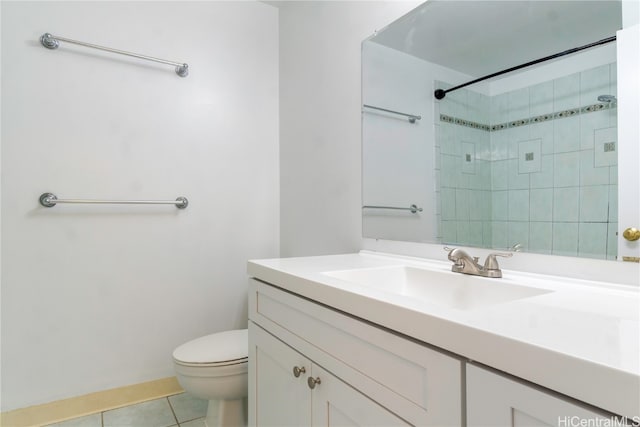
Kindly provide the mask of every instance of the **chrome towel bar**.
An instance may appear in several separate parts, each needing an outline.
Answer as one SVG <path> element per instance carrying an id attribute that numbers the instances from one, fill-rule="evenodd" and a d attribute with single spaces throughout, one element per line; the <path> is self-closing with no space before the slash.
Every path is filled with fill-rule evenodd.
<path id="1" fill-rule="evenodd" d="M 409 114 L 396 111 L 382 108 L 369 105 L 363 103 L 363 107 L 390 113 L 395 114 L 401 115 L 407 117 L 408 121 L 415 124 L 416 120 L 421 120 L 421 116 L 417 115 Z"/>
<path id="2" fill-rule="evenodd" d="M 418 212 L 422 212 L 423 210 L 424 209 L 418 207 L 414 204 L 413 204 L 409 207 L 402 207 L 380 206 L 364 206 L 361 208 L 366 209 L 379 209 L 400 210 L 405 210 L 409 211 L 414 214 Z"/>
<path id="3" fill-rule="evenodd" d="M 40 204 L 45 207 L 52 207 L 59 203 L 82 204 L 172 204 L 181 209 L 185 209 L 188 205 L 188 199 L 185 197 L 179 197 L 174 201 L 137 200 L 132 200 L 128 201 L 122 200 L 103 200 L 81 199 L 58 199 L 53 193 L 43 193 L 39 198 Z"/>
<path id="4" fill-rule="evenodd" d="M 174 66 L 176 74 L 181 77 L 186 77 L 189 72 L 188 65 L 189 64 L 166 60 L 144 55 L 120 50 L 83 42 L 56 36 L 49 33 L 45 33 L 40 37 L 40 41 L 43 46 L 49 49 L 58 49 L 60 40 L 61 41 L 74 44 L 110 52 L 142 59 Z"/>

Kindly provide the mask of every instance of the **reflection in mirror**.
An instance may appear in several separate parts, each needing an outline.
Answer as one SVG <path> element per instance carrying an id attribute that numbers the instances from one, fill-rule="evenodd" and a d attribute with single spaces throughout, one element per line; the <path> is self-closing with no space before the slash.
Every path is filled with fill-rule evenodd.
<path id="1" fill-rule="evenodd" d="M 519 245 L 523 251 L 562 255 L 615 259 L 617 240 L 617 94 L 615 41 L 512 72 L 450 92 L 440 101 L 433 96 L 435 89 L 447 89 L 514 66 L 608 38 L 621 28 L 621 9 L 619 1 L 552 1 L 468 2 L 431 0 L 362 43 L 363 77 L 363 237 L 506 249 Z M 408 209 L 413 204 L 423 212 Z"/>

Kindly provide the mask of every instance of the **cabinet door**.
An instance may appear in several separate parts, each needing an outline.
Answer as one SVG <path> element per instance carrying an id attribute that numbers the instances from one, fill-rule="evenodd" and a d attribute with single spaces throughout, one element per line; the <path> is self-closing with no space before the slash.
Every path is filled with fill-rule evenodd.
<path id="1" fill-rule="evenodd" d="M 388 427 L 405 426 L 411 425 L 342 381 L 317 365 L 313 365 L 311 378 L 314 380 L 319 379 L 320 383 L 316 384 L 311 392 L 312 400 L 312 426 L 317 427 L 380 426 Z"/>
<path id="2" fill-rule="evenodd" d="M 258 326 L 249 321 L 250 337 L 250 375 L 256 379 L 249 392 L 249 425 L 263 427 L 283 427 L 287 426 L 296 427 L 309 426 L 311 419 L 311 402 L 310 391 L 307 384 L 307 378 L 311 370 L 311 364 L 306 358 Z M 298 378 L 294 373 L 294 367 L 300 369 Z"/>
<path id="3" fill-rule="evenodd" d="M 605 425 L 610 419 L 571 402 L 560 398 L 541 390 L 475 366 L 467 364 L 467 426 L 472 427 L 482 426 L 493 427 L 511 426 L 516 427 L 541 427 L 552 426 L 556 427 L 586 425 Z"/>

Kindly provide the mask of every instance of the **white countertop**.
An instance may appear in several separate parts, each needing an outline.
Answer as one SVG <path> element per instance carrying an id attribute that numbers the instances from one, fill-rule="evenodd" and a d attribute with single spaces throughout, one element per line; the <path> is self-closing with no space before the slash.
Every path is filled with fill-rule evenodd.
<path id="1" fill-rule="evenodd" d="M 363 252 L 354 254 L 249 261 L 248 271 L 251 276 L 305 297 L 478 362 L 527 380 L 619 415 L 630 417 L 640 416 L 640 289 L 636 287 L 503 270 L 503 279 L 488 279 L 505 286 L 511 283 L 553 291 L 536 296 L 469 310 L 459 310 L 363 286 L 322 274 L 333 271 L 392 266 L 412 266 L 452 273 L 449 262 Z"/>

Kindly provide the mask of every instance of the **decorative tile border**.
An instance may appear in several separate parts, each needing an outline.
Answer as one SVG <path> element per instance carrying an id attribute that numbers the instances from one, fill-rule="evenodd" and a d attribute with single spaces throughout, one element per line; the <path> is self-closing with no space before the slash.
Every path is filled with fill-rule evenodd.
<path id="1" fill-rule="evenodd" d="M 447 123 L 455 124 L 472 128 L 476 129 L 480 129 L 485 131 L 489 131 L 490 129 L 489 125 L 479 123 L 470 121 L 441 114 L 440 116 L 440 120 Z"/>
<path id="2" fill-rule="evenodd" d="M 490 132 L 500 131 L 501 130 L 554 120 L 572 117 L 581 114 L 589 113 L 618 107 L 616 102 L 611 103 L 600 103 L 541 115 L 493 125 L 488 125 L 450 116 L 444 114 L 440 114 L 440 121 Z"/>

